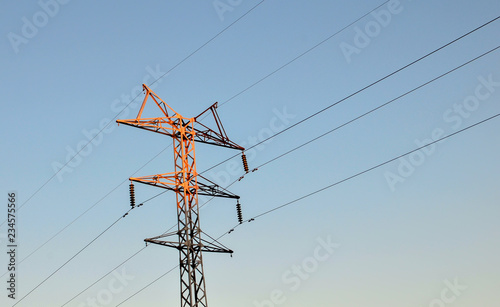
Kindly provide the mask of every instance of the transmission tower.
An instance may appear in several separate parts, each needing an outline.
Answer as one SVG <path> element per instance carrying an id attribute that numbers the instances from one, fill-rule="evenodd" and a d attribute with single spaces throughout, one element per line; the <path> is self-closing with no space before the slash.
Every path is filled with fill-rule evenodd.
<path id="1" fill-rule="evenodd" d="M 135 207 L 134 189 L 133 182 L 143 183 L 176 192 L 178 227 L 176 232 L 167 233 L 143 240 L 146 242 L 179 249 L 181 307 L 207 307 L 207 302 L 203 264 L 202 252 L 232 253 L 233 251 L 227 248 L 203 232 L 200 227 L 198 195 L 238 199 L 237 195 L 233 194 L 200 175 L 196 172 L 195 142 L 204 143 L 244 151 L 244 148 L 229 140 L 216 111 L 217 102 L 194 118 L 186 118 L 176 112 L 148 87 L 143 84 L 145 96 L 136 119 L 117 120 L 117 124 L 123 124 L 166 135 L 172 138 L 173 142 L 175 168 L 173 172 L 144 177 L 130 178 L 130 188 L 131 206 Z M 162 113 L 162 117 L 142 118 L 145 105 L 150 97 Z M 215 121 L 215 130 L 199 122 L 201 116 L 207 117 L 211 115 Z M 237 208 L 239 221 L 241 222 L 241 207 L 238 201 Z M 242 157 L 244 164 L 245 172 L 249 171 L 244 153 Z M 177 236 L 177 240 L 168 240 L 173 236 Z"/>

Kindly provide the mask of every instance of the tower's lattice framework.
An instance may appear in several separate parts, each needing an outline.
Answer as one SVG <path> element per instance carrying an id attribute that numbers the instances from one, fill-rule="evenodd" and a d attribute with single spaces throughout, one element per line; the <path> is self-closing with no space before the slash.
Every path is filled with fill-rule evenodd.
<path id="1" fill-rule="evenodd" d="M 135 206 L 133 186 L 132 182 L 137 182 L 163 188 L 176 192 L 178 227 L 176 232 L 167 233 L 156 237 L 145 239 L 146 242 L 175 248 L 179 250 L 181 298 L 181 307 L 207 307 L 207 302 L 203 264 L 202 252 L 232 253 L 233 252 L 202 232 L 200 225 L 198 195 L 239 199 L 239 197 L 219 187 L 219 186 L 198 174 L 196 170 L 195 147 L 195 141 L 244 151 L 244 148 L 229 140 L 223 127 L 216 110 L 216 103 L 194 118 L 186 118 L 177 113 L 148 87 L 143 85 L 146 94 L 136 119 L 117 120 L 117 123 L 131 126 L 166 135 L 172 137 L 173 143 L 175 168 L 173 172 L 150 176 L 131 178 L 131 205 Z M 141 118 L 145 105 L 149 98 L 153 100 L 162 112 L 162 116 L 153 118 Z M 199 122 L 200 116 L 211 116 L 215 119 L 216 128 L 212 129 Z M 178 236 L 176 241 L 168 240 L 173 236 Z M 205 234 L 209 239 L 204 239 Z"/>

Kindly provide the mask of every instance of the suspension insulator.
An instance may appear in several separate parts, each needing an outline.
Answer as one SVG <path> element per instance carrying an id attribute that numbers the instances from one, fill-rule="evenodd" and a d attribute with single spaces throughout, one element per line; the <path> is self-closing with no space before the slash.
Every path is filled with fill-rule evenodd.
<path id="1" fill-rule="evenodd" d="M 249 171 L 249 169 L 247 159 L 245 154 L 243 152 L 242 156 L 242 160 L 244 169 L 247 174 Z"/>
<path id="2" fill-rule="evenodd" d="M 243 218 L 242 213 L 241 204 L 238 202 L 236 206 L 237 212 L 238 223 L 239 222 L 241 225 L 243 222 Z"/>
<path id="3" fill-rule="evenodd" d="M 135 198 L 134 185 L 131 183 L 129 187 L 130 195 L 130 203 L 131 207 L 135 207 Z"/>

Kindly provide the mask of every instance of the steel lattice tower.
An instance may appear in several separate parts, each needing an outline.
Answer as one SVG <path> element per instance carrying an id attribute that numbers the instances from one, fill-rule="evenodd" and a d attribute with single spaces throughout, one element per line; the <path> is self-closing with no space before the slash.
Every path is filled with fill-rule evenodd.
<path id="1" fill-rule="evenodd" d="M 131 205 L 135 206 L 132 181 L 155 186 L 176 192 L 178 224 L 177 231 L 146 239 L 145 242 L 152 243 L 175 248 L 179 250 L 181 307 L 206 307 L 207 303 L 202 252 L 233 253 L 230 249 L 225 247 L 209 236 L 210 240 L 204 239 L 200 225 L 198 201 L 198 195 L 239 199 L 239 197 L 219 187 L 219 186 L 198 174 L 196 170 L 195 147 L 195 141 L 244 151 L 244 148 L 229 140 L 216 111 L 217 103 L 216 103 L 194 118 L 186 118 L 177 113 L 149 88 L 143 84 L 143 88 L 146 94 L 136 119 L 116 120 L 118 124 L 123 124 L 170 136 L 173 140 L 174 157 L 175 167 L 174 172 L 142 177 L 130 178 L 131 184 Z M 142 114 L 148 98 L 152 99 L 162 112 L 163 117 L 147 118 L 142 118 Z M 214 131 L 197 120 L 203 115 L 212 115 L 217 127 Z M 177 236 L 177 241 L 167 240 L 172 236 Z"/>

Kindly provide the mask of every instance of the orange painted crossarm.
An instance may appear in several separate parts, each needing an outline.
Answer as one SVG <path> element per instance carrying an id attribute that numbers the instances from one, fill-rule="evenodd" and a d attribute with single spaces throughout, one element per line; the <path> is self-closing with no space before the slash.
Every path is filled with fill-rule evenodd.
<path id="1" fill-rule="evenodd" d="M 141 119 L 142 113 L 147 102 L 148 98 L 152 98 L 153 100 L 160 109 L 165 117 L 173 116 L 178 114 L 176 111 L 167 104 L 155 93 L 147 86 L 143 83 L 143 90 L 144 90 L 146 94 L 136 119 Z M 170 116 L 169 114 L 169 109 L 171 114 Z"/>
<path id="2" fill-rule="evenodd" d="M 161 174 L 149 176 L 137 177 L 132 177 L 128 179 L 131 181 L 153 185 L 168 188 L 166 187 L 171 188 L 177 186 L 176 174 L 174 173 L 164 173 L 166 174 Z"/>
<path id="3" fill-rule="evenodd" d="M 138 120 L 136 119 L 117 120 L 116 123 L 123 124 L 155 132 L 171 136 L 172 136 L 176 133 L 172 133 L 177 130 L 174 129 L 172 123 L 178 119 L 174 118 L 174 119 L 170 118 L 146 118 Z"/>
<path id="4" fill-rule="evenodd" d="M 191 193 L 195 193 L 195 191 L 200 195 L 215 197 L 219 197 L 239 199 L 240 197 L 222 188 L 218 185 L 204 177 L 197 174 L 197 179 L 191 174 L 190 179 L 181 183 L 177 182 L 183 177 L 184 173 L 182 172 L 173 173 L 169 173 L 140 177 L 132 177 L 128 179 L 131 181 L 146 184 L 180 193 L 184 193 L 184 191 Z M 186 183 L 191 182 L 191 185 Z"/>
<path id="5" fill-rule="evenodd" d="M 195 129 L 197 134 L 198 141 L 233 149 L 244 150 L 244 148 L 235 143 L 229 139 L 224 128 L 217 112 L 218 101 L 211 106 L 207 109 L 194 118 L 197 125 Z M 208 117 L 214 120 L 216 125 L 215 129 L 210 128 L 202 123 L 201 124 L 201 120 L 206 117 Z"/>
<path id="6" fill-rule="evenodd" d="M 217 106 L 217 102 L 211 106 L 194 118 L 187 118 L 180 115 L 171 107 L 167 104 L 147 86 L 143 83 L 143 88 L 145 92 L 145 96 L 137 116 L 135 119 L 116 120 L 117 124 L 123 124 L 159 133 L 170 136 L 174 136 L 176 131 L 177 133 L 180 128 L 184 128 L 188 134 L 193 135 L 194 141 L 239 150 L 245 149 L 229 139 L 216 110 Z M 161 111 L 161 117 L 149 118 L 142 118 L 142 114 L 150 97 Z M 201 123 L 202 118 L 208 117 L 216 123 L 213 128 L 205 124 Z"/>

